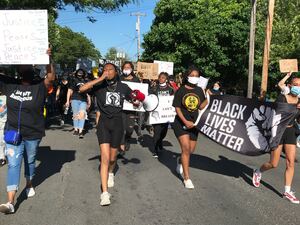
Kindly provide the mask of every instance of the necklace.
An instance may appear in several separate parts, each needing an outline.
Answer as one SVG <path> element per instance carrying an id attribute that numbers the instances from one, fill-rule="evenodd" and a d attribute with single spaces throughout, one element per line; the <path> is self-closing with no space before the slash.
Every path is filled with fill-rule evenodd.
<path id="1" fill-rule="evenodd" d="M 117 88 L 117 81 L 116 83 L 112 85 L 108 85 L 107 88 L 107 90 L 111 92 L 115 92 Z"/>

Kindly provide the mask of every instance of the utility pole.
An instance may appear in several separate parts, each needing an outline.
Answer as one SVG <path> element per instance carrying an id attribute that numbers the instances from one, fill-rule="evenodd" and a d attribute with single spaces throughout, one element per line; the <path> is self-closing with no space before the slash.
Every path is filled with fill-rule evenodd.
<path id="1" fill-rule="evenodd" d="M 139 61 L 140 57 L 140 17 L 142 16 L 146 16 L 146 14 L 144 13 L 139 12 L 135 13 L 133 13 L 129 14 L 132 16 L 136 16 L 137 18 L 136 26 L 137 36 L 137 61 Z"/>
<path id="2" fill-rule="evenodd" d="M 247 98 L 252 98 L 253 88 L 253 82 L 254 66 L 255 40 L 256 21 L 256 8 L 257 4 L 256 0 L 252 0 L 251 20 L 250 31 L 249 50 L 249 59 L 248 78 L 248 85 Z"/>
<path id="3" fill-rule="evenodd" d="M 268 73 L 268 69 L 270 53 L 271 39 L 272 33 L 272 29 L 274 13 L 275 4 L 275 0 L 269 0 L 268 14 L 266 30 L 265 44 L 264 48 L 263 65 L 262 77 L 261 86 L 261 98 L 264 98 L 267 91 Z"/>

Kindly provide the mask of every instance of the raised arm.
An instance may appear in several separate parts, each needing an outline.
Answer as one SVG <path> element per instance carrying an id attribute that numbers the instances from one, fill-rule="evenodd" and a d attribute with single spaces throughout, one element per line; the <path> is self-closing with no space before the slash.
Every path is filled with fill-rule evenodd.
<path id="1" fill-rule="evenodd" d="M 94 80 L 88 82 L 83 85 L 79 88 L 79 92 L 82 93 L 86 92 L 93 88 L 93 86 L 97 84 L 101 84 L 106 78 L 106 77 L 103 73 L 103 75 Z"/>
<path id="2" fill-rule="evenodd" d="M 48 56 L 49 54 L 50 60 L 50 64 L 46 66 L 46 69 L 47 73 L 45 77 L 44 83 L 47 88 L 52 85 L 52 84 L 55 79 L 55 73 L 54 68 L 51 62 L 51 50 L 50 47 L 47 51 Z"/>
<path id="3" fill-rule="evenodd" d="M 290 72 L 286 74 L 278 83 L 279 88 L 282 90 L 284 90 L 286 86 L 285 82 L 286 84 L 286 82 L 290 77 L 292 73 Z"/>

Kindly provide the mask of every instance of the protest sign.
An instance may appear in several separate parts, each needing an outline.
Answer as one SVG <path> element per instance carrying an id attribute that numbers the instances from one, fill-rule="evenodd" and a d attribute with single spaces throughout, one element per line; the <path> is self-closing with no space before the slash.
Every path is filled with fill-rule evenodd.
<path id="1" fill-rule="evenodd" d="M 174 97 L 175 96 L 159 96 L 159 104 L 157 108 L 154 111 L 150 112 L 149 119 L 149 124 L 154 124 L 169 123 L 173 123 L 176 115 L 176 113 L 175 109 L 172 105 Z"/>
<path id="2" fill-rule="evenodd" d="M 298 72 L 298 63 L 297 59 L 281 59 L 283 60 L 279 60 L 280 68 L 280 72 L 283 73 L 294 72 Z"/>
<path id="3" fill-rule="evenodd" d="M 210 98 L 209 105 L 201 112 L 201 116 L 197 128 L 205 135 L 221 145 L 228 148 L 233 151 L 248 155 L 259 155 L 270 151 L 278 146 L 284 131 L 288 123 L 293 119 L 297 112 L 296 106 L 284 103 L 264 102 L 237 96 L 223 95 L 212 95 Z"/>
<path id="4" fill-rule="evenodd" d="M 198 82 L 197 86 L 202 87 L 200 88 L 206 89 L 207 87 L 207 86 L 209 79 L 204 77 L 200 76 L 199 82 Z"/>
<path id="5" fill-rule="evenodd" d="M 143 76 L 143 79 L 149 79 L 151 80 L 158 79 L 158 64 L 154 63 L 150 63 L 138 62 L 137 65 L 137 72 Z"/>
<path id="6" fill-rule="evenodd" d="M 160 74 L 162 72 L 166 72 L 170 75 L 173 75 L 174 63 L 172 62 L 162 61 L 154 60 L 154 63 L 158 64 L 158 74 Z"/>
<path id="7" fill-rule="evenodd" d="M 79 58 L 78 60 L 77 58 L 76 69 L 76 70 L 81 69 L 85 70 L 87 72 L 91 72 L 93 63 L 93 60 L 92 60 L 88 58 Z"/>
<path id="8" fill-rule="evenodd" d="M 49 64 L 49 57 L 47 53 L 48 45 L 48 23 L 47 10 L 0 10 L 0 64 Z"/>
<path id="9" fill-rule="evenodd" d="M 148 87 L 149 85 L 144 83 L 130 82 L 126 81 L 122 81 L 122 83 L 124 83 L 128 85 L 132 90 L 137 90 L 141 91 L 146 97 L 148 94 Z M 123 109 L 123 110 L 130 111 L 134 111 L 145 112 L 144 108 L 142 107 L 138 108 L 134 106 L 129 102 L 126 100 L 124 100 Z"/>

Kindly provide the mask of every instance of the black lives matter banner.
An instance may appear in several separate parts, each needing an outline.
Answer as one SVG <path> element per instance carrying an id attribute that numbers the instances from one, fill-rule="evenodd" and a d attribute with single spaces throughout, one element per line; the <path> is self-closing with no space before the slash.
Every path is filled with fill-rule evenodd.
<path id="1" fill-rule="evenodd" d="M 225 96 L 210 96 L 209 104 L 201 113 L 201 117 L 197 127 L 202 133 L 219 144 L 237 152 L 248 155 L 259 155 L 268 152 L 272 149 L 276 148 L 279 144 L 280 140 L 287 125 L 293 118 L 297 110 L 295 106 L 285 103 L 261 102 L 251 99 L 235 96 L 223 95 Z"/>

